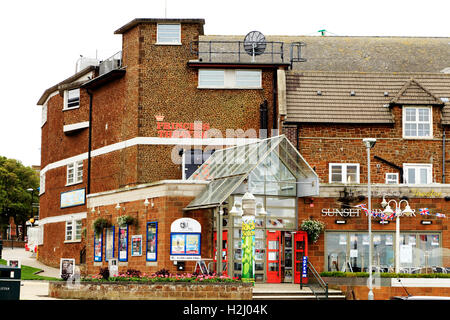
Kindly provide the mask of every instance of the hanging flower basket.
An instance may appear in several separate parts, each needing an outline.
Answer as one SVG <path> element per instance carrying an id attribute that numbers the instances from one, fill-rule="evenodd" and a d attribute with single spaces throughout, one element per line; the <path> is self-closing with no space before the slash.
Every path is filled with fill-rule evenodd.
<path id="1" fill-rule="evenodd" d="M 93 223 L 93 228 L 96 235 L 98 235 L 102 233 L 104 231 L 102 230 L 111 226 L 110 222 L 107 219 L 103 218 L 97 218 Z"/>
<path id="2" fill-rule="evenodd" d="M 129 225 L 132 225 L 136 223 L 136 219 L 133 217 L 129 215 L 122 215 L 117 218 L 117 220 L 119 227 L 125 227 Z"/>
<path id="3" fill-rule="evenodd" d="M 306 232 L 307 232 L 309 240 L 313 243 L 314 243 L 319 239 L 320 235 L 323 231 L 325 229 L 325 225 L 323 222 L 316 220 L 309 219 L 307 220 L 303 220 L 300 229 Z"/>

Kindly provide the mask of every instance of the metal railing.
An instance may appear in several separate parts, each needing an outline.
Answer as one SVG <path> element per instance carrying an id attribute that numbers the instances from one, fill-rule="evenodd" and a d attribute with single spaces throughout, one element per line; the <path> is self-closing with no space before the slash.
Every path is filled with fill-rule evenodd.
<path id="1" fill-rule="evenodd" d="M 211 62 L 233 63 L 234 62 L 240 63 L 242 62 L 246 63 L 250 62 L 255 63 L 291 63 L 291 69 L 294 62 L 304 62 L 307 60 L 302 57 L 302 49 L 307 45 L 303 42 L 294 42 L 287 45 L 283 42 L 275 41 L 271 41 L 265 42 L 265 48 L 264 52 L 258 55 L 253 55 L 245 49 L 244 41 L 214 40 L 208 41 L 192 41 L 190 44 L 190 52 L 197 55 L 200 61 Z M 285 59 L 288 54 L 289 60 Z"/>
<path id="2" fill-rule="evenodd" d="M 284 61 L 284 42 L 266 42 L 266 48 L 264 52 L 258 55 L 253 56 L 246 51 L 244 47 L 244 41 L 227 41 L 213 40 L 211 41 L 192 41 L 190 44 L 190 50 L 192 54 L 197 54 L 199 58 L 204 61 L 213 62 L 247 62 L 276 63 L 274 62 L 283 63 Z"/>
<path id="3" fill-rule="evenodd" d="M 122 51 L 119 51 L 110 57 L 106 59 L 99 64 L 99 75 L 102 75 L 107 73 L 113 70 L 118 69 L 122 67 Z"/>
<path id="4" fill-rule="evenodd" d="M 308 281 L 307 285 L 315 295 L 316 299 L 320 300 L 323 299 L 327 300 L 329 295 L 328 284 L 323 280 L 310 261 L 308 260 L 307 264 L 308 276 Z M 302 290 L 303 284 L 303 278 L 301 274 L 300 278 L 300 282 L 301 288 Z"/>

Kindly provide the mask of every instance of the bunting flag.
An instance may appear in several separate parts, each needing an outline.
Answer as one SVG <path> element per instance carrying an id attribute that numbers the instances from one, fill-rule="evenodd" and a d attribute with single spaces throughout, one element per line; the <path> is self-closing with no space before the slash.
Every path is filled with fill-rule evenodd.
<path id="1" fill-rule="evenodd" d="M 382 210 L 376 209 L 378 210 L 371 210 L 370 215 L 373 218 L 381 218 L 382 220 L 386 220 L 388 219 L 393 220 L 396 216 L 394 212 L 390 214 L 385 214 Z M 421 208 L 419 209 L 420 215 L 427 216 L 435 216 L 441 218 L 446 218 L 446 214 L 440 213 L 430 213 L 430 212 L 428 208 Z M 354 207 L 362 209 L 366 214 L 367 217 L 369 215 L 369 211 L 366 206 L 365 204 L 361 204 L 354 206 Z"/>

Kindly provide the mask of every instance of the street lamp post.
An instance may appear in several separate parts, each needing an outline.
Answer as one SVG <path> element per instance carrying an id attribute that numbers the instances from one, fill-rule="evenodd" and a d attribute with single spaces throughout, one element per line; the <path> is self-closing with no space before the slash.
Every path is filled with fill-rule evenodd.
<path id="1" fill-rule="evenodd" d="M 395 204 L 396 227 L 396 234 L 395 257 L 395 273 L 399 274 L 400 264 L 400 217 L 402 214 L 409 215 L 413 214 L 413 211 L 411 209 L 407 200 L 403 199 L 398 202 L 394 199 L 386 201 L 383 195 L 383 201 L 381 204 L 384 209 L 383 214 L 390 215 L 395 212 L 390 207 L 389 203 L 394 202 Z M 400 209 L 402 201 L 406 203 L 405 209 L 403 211 Z"/>
<path id="2" fill-rule="evenodd" d="M 34 189 L 32 188 L 28 188 L 27 191 L 30 192 L 31 192 L 31 196 L 30 209 L 30 219 L 34 218 L 33 217 L 33 203 Z M 24 238 L 26 235 L 27 237 L 26 230 L 26 224 L 23 231 Z"/>
<path id="3" fill-rule="evenodd" d="M 369 244 L 369 287 L 368 300 L 374 300 L 374 297 L 372 287 L 372 241 L 371 218 L 371 196 L 370 165 L 370 149 L 374 147 L 376 143 L 376 138 L 366 138 L 362 140 L 366 147 L 367 155 L 367 174 L 368 182 L 367 180 L 368 192 L 368 212 L 369 210 L 368 218 L 368 222 Z"/>

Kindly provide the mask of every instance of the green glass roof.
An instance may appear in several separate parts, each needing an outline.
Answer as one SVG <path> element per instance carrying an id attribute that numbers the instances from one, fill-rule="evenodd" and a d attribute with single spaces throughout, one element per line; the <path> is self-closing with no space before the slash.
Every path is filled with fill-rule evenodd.
<path id="1" fill-rule="evenodd" d="M 184 210 L 215 207 L 221 205 L 246 179 L 250 192 L 268 193 L 273 194 L 277 188 L 281 190 L 292 190 L 287 193 L 279 192 L 275 194 L 295 195 L 299 196 L 306 195 L 318 195 L 318 178 L 316 174 L 285 136 L 281 135 L 251 143 L 218 150 L 197 169 L 188 180 L 205 180 L 210 181 L 203 193 L 196 197 Z"/>

